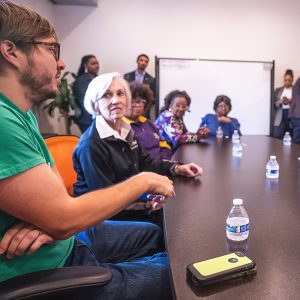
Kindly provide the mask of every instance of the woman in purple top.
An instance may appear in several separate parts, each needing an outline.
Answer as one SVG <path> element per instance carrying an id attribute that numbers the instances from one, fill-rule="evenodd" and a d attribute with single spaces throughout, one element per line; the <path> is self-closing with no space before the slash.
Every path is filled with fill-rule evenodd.
<path id="1" fill-rule="evenodd" d="M 229 117 L 227 116 L 230 111 L 232 107 L 231 103 L 231 99 L 227 96 L 223 95 L 219 95 L 215 99 L 213 107 L 215 114 L 208 114 L 203 117 L 201 122 L 200 127 L 205 126 L 209 129 L 209 134 L 212 136 L 216 136 L 216 132 L 219 126 L 222 128 L 223 134 L 225 136 L 231 137 L 234 131 L 235 130 L 239 130 L 238 131 L 241 136 L 240 128 L 240 124 L 236 118 Z"/>
<path id="2" fill-rule="evenodd" d="M 169 93 L 164 99 L 165 103 L 164 107 L 162 108 L 161 113 L 157 119 L 154 124 L 158 129 L 160 134 L 168 143 L 172 147 L 173 153 L 180 144 L 195 142 L 199 141 L 199 139 L 207 136 L 209 132 L 206 127 L 201 128 L 195 133 L 188 132 L 183 120 L 183 115 L 184 117 L 186 111 L 189 111 L 189 107 L 191 103 L 191 99 L 189 95 L 184 91 L 174 90 Z"/>
<path id="3" fill-rule="evenodd" d="M 127 112 L 126 117 L 123 118 L 128 122 L 129 122 L 135 134 L 136 139 L 139 143 L 140 147 L 147 151 L 152 158 L 163 159 L 170 159 L 173 153 L 169 144 L 160 136 L 158 131 L 151 121 L 144 117 L 144 113 L 148 112 L 153 102 L 153 94 L 148 85 L 142 84 L 135 81 L 130 83 L 130 87 L 132 95 L 131 108 Z"/>

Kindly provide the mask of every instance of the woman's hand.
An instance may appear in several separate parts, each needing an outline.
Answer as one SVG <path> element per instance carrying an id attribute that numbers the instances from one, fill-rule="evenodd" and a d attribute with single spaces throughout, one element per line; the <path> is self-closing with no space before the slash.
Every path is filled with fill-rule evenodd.
<path id="1" fill-rule="evenodd" d="M 226 123 L 230 123 L 231 121 L 232 120 L 228 117 L 224 116 L 220 116 L 219 118 L 218 116 L 218 121 L 221 122 Z"/>
<path id="2" fill-rule="evenodd" d="M 210 132 L 210 131 L 205 124 L 203 127 L 199 128 L 197 132 L 198 138 L 204 138 L 208 136 Z"/>
<path id="3" fill-rule="evenodd" d="M 188 164 L 181 165 L 177 164 L 175 168 L 175 172 L 178 176 L 179 175 L 187 177 L 195 177 L 203 174 L 203 170 L 201 167 L 194 163 L 190 163 Z"/>
<path id="4" fill-rule="evenodd" d="M 0 255 L 6 253 L 6 257 L 9 259 L 13 259 L 15 255 L 20 256 L 26 252 L 30 255 L 39 249 L 42 245 L 47 244 L 51 244 L 55 242 L 54 238 L 46 233 L 43 232 L 38 228 L 31 224 L 20 222 L 15 224 L 10 228 L 6 232 L 0 242 Z"/>
<path id="5" fill-rule="evenodd" d="M 283 97 L 282 102 L 282 104 L 287 105 L 289 105 L 291 103 L 291 99 L 287 98 L 288 97 Z"/>

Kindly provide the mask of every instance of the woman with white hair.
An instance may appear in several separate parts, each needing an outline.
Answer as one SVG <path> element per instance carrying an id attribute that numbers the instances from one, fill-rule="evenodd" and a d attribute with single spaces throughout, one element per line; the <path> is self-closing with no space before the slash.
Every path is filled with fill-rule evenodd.
<path id="1" fill-rule="evenodd" d="M 165 175 L 180 175 L 190 177 L 194 177 L 202 174 L 202 168 L 193 163 L 187 164 L 181 164 L 173 161 L 153 159 L 145 152 L 140 147 L 129 124 L 122 119 L 126 111 L 131 106 L 131 95 L 128 83 L 122 77 L 118 72 L 98 75 L 90 84 L 87 90 L 84 103 L 87 111 L 94 116 L 94 120 L 91 125 L 81 137 L 77 146 L 74 151 L 73 156 L 74 169 L 77 171 L 77 181 L 74 185 L 74 194 L 78 196 L 93 190 L 109 186 L 120 182 L 142 171 L 150 171 Z"/>

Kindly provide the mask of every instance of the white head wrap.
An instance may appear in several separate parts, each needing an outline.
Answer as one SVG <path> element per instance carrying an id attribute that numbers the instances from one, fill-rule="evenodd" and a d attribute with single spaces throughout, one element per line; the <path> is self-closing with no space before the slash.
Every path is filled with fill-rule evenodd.
<path id="1" fill-rule="evenodd" d="M 96 116 L 97 112 L 95 109 L 95 105 L 94 104 L 99 100 L 100 100 L 110 85 L 111 85 L 113 78 L 117 77 L 121 77 L 122 78 L 121 74 L 117 72 L 114 72 L 110 73 L 102 74 L 94 78 L 90 83 L 87 89 L 84 100 L 84 106 L 87 111 L 94 116 Z"/>

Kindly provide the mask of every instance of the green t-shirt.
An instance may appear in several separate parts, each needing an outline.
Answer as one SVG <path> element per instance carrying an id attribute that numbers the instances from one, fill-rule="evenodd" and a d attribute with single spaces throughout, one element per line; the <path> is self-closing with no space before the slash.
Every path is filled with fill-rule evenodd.
<path id="1" fill-rule="evenodd" d="M 0 93 L 0 180 L 17 174 L 25 171 L 40 164 L 46 163 L 53 168 L 54 162 L 41 135 L 40 135 L 36 119 L 31 111 L 24 113 L 6 97 Z M 73 247 L 74 241 L 74 237 L 57 242 L 51 245 L 44 245 L 32 255 L 25 254 L 21 256 L 17 256 L 11 260 L 6 259 L 4 255 L 0 255 L 0 281 L 2 281 L 23 274 L 45 269 L 62 268 Z M 0 210 L 0 240 L 4 234 L 14 223 L 19 222 L 16 218 Z"/>

